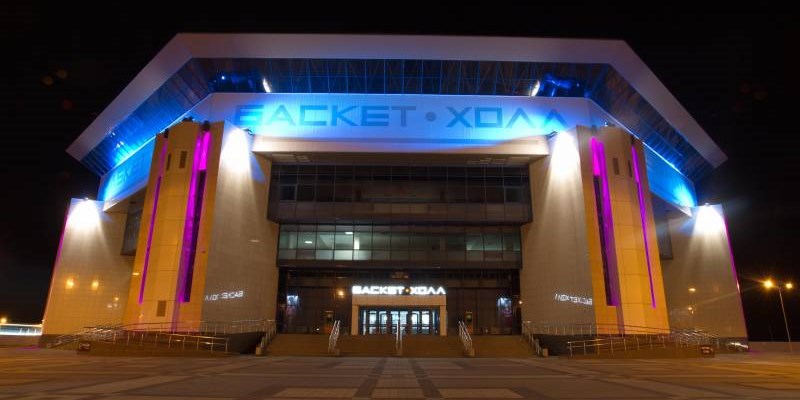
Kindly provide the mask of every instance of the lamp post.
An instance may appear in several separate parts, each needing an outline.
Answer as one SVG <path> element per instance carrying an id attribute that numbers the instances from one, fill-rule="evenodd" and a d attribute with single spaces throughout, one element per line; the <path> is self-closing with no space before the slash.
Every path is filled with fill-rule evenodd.
<path id="1" fill-rule="evenodd" d="M 779 295 L 780 302 L 787 336 L 788 340 L 789 347 L 789 351 L 793 353 L 792 343 L 786 314 L 784 304 L 782 297 L 781 284 L 776 284 L 770 279 L 768 279 L 762 283 L 766 289 L 777 288 Z M 794 285 L 790 282 L 788 282 L 783 285 L 786 290 L 792 290 Z"/>

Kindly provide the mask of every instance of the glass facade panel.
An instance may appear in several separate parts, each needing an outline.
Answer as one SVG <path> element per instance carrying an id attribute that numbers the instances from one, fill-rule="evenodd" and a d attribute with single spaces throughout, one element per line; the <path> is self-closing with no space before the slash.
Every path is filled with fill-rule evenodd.
<path id="1" fill-rule="evenodd" d="M 453 263 L 473 263 L 492 262 L 505 263 L 503 267 L 519 267 L 518 263 L 521 259 L 519 237 L 516 227 L 472 226 L 407 226 L 331 225 L 286 224 L 280 227 L 278 260 L 357 261 L 410 261 L 412 265 L 427 265 L 440 262 Z"/>
<path id="2" fill-rule="evenodd" d="M 529 222 L 532 216 L 529 197 L 528 171 L 526 167 L 487 166 L 483 167 L 463 167 L 308 165 L 273 164 L 268 217 L 275 222 L 312 223 L 322 220 L 366 220 L 379 221 L 401 218 L 408 222 L 420 222 L 446 218 L 449 222 L 521 224 Z M 303 208 L 289 206 L 299 202 L 304 204 Z M 338 203 L 332 209 L 328 203 Z"/>

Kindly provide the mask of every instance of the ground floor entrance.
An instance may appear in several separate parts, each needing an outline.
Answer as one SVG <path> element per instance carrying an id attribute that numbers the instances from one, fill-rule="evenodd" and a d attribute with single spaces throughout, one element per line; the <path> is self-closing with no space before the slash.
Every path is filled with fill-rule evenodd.
<path id="1" fill-rule="evenodd" d="M 398 328 L 403 329 L 405 334 L 426 335 L 439 335 L 439 312 L 438 307 L 434 308 L 397 308 L 375 307 L 360 307 L 359 312 L 359 334 L 363 335 L 384 334 L 392 334 L 396 333 Z"/>
<path id="2" fill-rule="evenodd" d="M 371 335 L 396 333 L 398 324 L 409 334 L 420 335 L 457 335 L 459 323 L 463 321 L 472 335 L 506 335 L 521 332 L 519 286 L 519 274 L 517 270 L 481 269 L 410 269 L 401 271 L 375 268 L 368 269 L 280 267 L 277 321 L 281 333 L 304 333 L 329 334 L 336 320 L 340 322 L 341 333 L 345 335 Z"/>

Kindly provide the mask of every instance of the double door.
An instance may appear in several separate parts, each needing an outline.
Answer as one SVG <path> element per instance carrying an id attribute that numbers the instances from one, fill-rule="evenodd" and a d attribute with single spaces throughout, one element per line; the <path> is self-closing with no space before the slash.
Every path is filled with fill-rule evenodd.
<path id="1" fill-rule="evenodd" d="M 404 329 L 406 334 L 412 334 L 433 335 L 438 334 L 439 321 L 438 308 L 383 308 L 361 307 L 359 319 L 359 328 L 361 335 L 384 334 L 396 334 L 398 329 Z"/>

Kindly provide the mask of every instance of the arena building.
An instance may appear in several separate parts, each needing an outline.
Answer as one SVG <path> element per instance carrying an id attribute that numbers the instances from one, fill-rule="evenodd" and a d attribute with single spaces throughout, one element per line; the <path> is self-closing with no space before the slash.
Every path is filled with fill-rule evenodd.
<path id="1" fill-rule="evenodd" d="M 475 336 L 518 334 L 524 321 L 555 326 L 590 326 L 614 334 L 634 328 L 696 328 L 729 338 L 747 338 L 736 273 L 721 206 L 696 204 L 695 183 L 725 161 L 726 156 L 625 42 L 613 40 L 367 35 L 180 34 L 170 41 L 66 151 L 102 178 L 96 199 L 73 199 L 66 217 L 44 319 L 44 335 L 66 334 L 99 324 L 194 324 L 200 321 L 276 320 L 281 333 L 326 333 L 338 319 L 346 335 L 392 334 L 401 326 L 412 335 L 452 335 L 461 320 Z"/>

